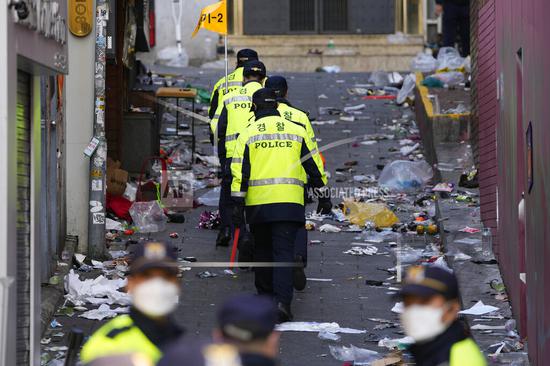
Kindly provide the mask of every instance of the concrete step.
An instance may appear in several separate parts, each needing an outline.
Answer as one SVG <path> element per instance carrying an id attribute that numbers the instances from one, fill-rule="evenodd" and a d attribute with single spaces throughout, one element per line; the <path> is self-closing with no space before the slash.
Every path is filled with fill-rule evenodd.
<path id="1" fill-rule="evenodd" d="M 408 38 L 406 43 L 393 44 L 388 42 L 386 35 L 337 35 L 285 36 L 230 36 L 229 45 L 236 50 L 243 48 L 252 48 L 256 50 L 269 70 L 280 71 L 311 72 L 320 67 L 330 65 L 339 65 L 343 71 L 353 72 L 382 70 L 389 71 L 399 70 L 404 71 L 409 70 L 410 61 L 423 47 L 423 38 L 414 36 Z M 328 48 L 329 39 L 334 41 L 334 47 Z"/>

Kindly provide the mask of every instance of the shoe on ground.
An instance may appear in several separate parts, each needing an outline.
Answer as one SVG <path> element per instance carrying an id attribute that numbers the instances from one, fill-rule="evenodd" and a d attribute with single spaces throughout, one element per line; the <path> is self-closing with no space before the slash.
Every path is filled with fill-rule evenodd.
<path id="1" fill-rule="evenodd" d="M 293 285 L 294 289 L 298 291 L 302 291 L 306 288 L 307 280 L 304 269 L 304 264 L 303 260 L 301 256 L 297 256 L 295 262 L 297 266 L 293 268 Z"/>
<path id="2" fill-rule="evenodd" d="M 293 320 L 293 316 L 291 312 L 290 305 L 287 305 L 282 303 L 278 303 L 277 305 L 278 311 L 278 323 L 282 323 L 291 321 Z"/>
<path id="3" fill-rule="evenodd" d="M 228 247 L 231 240 L 231 230 L 228 226 L 224 228 L 220 229 L 216 241 L 216 247 Z"/>

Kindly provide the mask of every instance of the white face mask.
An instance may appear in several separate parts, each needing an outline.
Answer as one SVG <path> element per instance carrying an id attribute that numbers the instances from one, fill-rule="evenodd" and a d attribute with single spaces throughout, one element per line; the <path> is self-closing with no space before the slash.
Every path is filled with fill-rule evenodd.
<path id="1" fill-rule="evenodd" d="M 412 305 L 407 307 L 406 307 L 400 317 L 402 325 L 406 334 L 411 337 L 417 342 L 421 342 L 433 339 L 444 332 L 449 326 L 443 322 L 442 318 L 444 313 L 444 309 L 440 307 L 436 307 L 421 305 Z"/>
<path id="2" fill-rule="evenodd" d="M 159 317 L 164 316 L 172 312 L 177 306 L 179 299 L 179 287 L 174 283 L 167 281 L 159 277 L 157 277 L 146 281 L 136 286 L 131 293 L 133 300 L 133 305 L 140 311 L 146 315 L 153 317 Z"/>

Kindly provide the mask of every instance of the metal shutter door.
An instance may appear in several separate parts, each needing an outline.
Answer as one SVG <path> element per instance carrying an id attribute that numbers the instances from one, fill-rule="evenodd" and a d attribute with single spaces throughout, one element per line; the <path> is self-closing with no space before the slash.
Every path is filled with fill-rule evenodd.
<path id="1" fill-rule="evenodd" d="M 348 0 L 323 0 L 321 7 L 322 7 L 321 16 L 322 27 L 321 31 L 325 33 L 336 32 L 348 32 Z"/>
<path id="2" fill-rule="evenodd" d="M 349 28 L 351 33 L 370 34 L 393 34 L 395 31 L 395 0 L 349 0 L 348 6 Z"/>
<path id="3" fill-rule="evenodd" d="M 244 28 L 244 34 L 250 35 L 288 34 L 290 27 L 289 16 L 290 12 L 289 4 L 289 0 L 244 0 L 243 12 Z"/>
<path id="4" fill-rule="evenodd" d="M 30 222 L 30 114 L 31 95 L 30 86 L 31 78 L 29 74 L 18 71 L 17 100 L 17 217 L 17 274 L 16 278 L 17 298 L 17 312 L 16 353 L 17 365 L 28 365 L 30 349 L 30 307 L 30 233 L 31 229 Z"/>

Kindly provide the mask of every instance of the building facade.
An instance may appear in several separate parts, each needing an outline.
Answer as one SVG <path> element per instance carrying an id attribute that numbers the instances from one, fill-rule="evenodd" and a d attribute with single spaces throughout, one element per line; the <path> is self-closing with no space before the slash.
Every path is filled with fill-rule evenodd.
<path id="1" fill-rule="evenodd" d="M 546 365 L 550 355 L 550 324 L 549 299 L 550 273 L 544 269 L 550 253 L 550 149 L 550 128 L 547 121 L 550 109 L 547 97 L 550 86 L 550 57 L 545 36 L 550 30 L 550 25 L 546 19 L 550 11 L 550 3 L 543 0 L 524 2 L 509 0 L 477 0 L 471 15 L 477 20 L 471 32 L 477 37 L 474 61 L 474 99 L 477 128 L 477 159 L 480 170 L 481 213 L 484 224 L 493 228 L 495 233 L 494 250 L 499 262 L 521 335 L 528 338 L 529 359 L 533 365 Z"/>
<path id="2" fill-rule="evenodd" d="M 17 365 L 38 364 L 40 355 L 40 286 L 51 274 L 52 265 L 61 247 L 60 238 L 63 233 L 63 216 L 58 214 L 64 204 L 63 112 L 64 108 L 64 74 L 68 72 L 66 12 L 66 1 L 19 1 L 0 5 L 0 73 L 2 81 L 0 88 L 0 180 L 0 236 L 0 330 L 0 365 Z"/>

